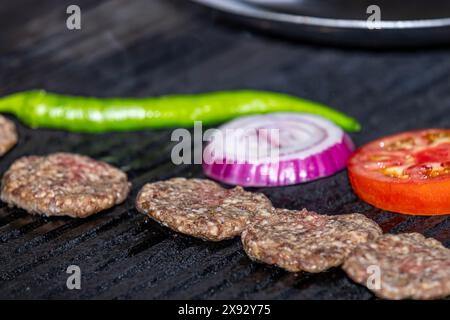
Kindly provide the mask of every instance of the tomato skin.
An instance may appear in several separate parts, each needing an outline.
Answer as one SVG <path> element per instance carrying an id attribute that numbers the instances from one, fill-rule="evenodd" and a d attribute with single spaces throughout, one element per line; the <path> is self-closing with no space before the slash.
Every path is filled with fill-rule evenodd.
<path id="1" fill-rule="evenodd" d="M 351 185 L 355 193 L 364 201 L 374 206 L 384 210 L 407 214 L 418 215 L 441 215 L 450 214 L 450 180 L 442 180 L 426 184 L 402 183 L 394 183 L 380 180 L 376 180 L 363 176 L 357 174 L 349 168 L 348 173 Z"/>
<path id="2" fill-rule="evenodd" d="M 385 138 L 379 139 L 364 146 L 358 149 L 349 160 L 348 165 L 348 174 L 350 182 L 355 193 L 364 201 L 374 206 L 384 210 L 406 214 L 417 215 L 441 215 L 450 214 L 450 175 L 443 176 L 430 179 L 403 179 L 384 176 L 378 173 L 366 172 L 359 160 L 371 153 L 374 147 L 387 139 L 391 139 L 396 136 L 391 136 Z M 419 160 L 436 160 L 433 155 L 440 156 L 442 160 L 449 159 L 443 150 L 442 152 L 424 152 L 419 154 Z M 411 134 L 417 134 L 421 131 L 416 132 L 406 133 L 400 135 Z M 442 151 L 440 150 L 434 150 L 430 149 L 430 151 Z"/>

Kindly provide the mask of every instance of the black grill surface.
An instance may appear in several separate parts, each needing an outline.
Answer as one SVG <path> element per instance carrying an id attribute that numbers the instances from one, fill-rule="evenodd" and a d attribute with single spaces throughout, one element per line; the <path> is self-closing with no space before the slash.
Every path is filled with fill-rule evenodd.
<path id="1" fill-rule="evenodd" d="M 449 127 L 450 95 L 450 50 L 446 48 L 429 51 L 359 51 L 322 47 L 254 34 L 211 17 L 208 11 L 184 1 L 131 0 L 78 1 L 82 11 L 82 30 L 68 31 L 65 24 L 67 1 L 49 1 L 13 0 L 0 8 L 1 31 L 0 38 L 0 95 L 32 88 L 44 88 L 55 92 L 102 96 L 143 96 L 227 89 L 250 88 L 282 91 L 336 106 L 362 121 L 363 132 L 352 135 L 357 146 L 385 134 L 425 127 Z M 0 298 L 70 298 L 121 298 L 171 299 L 180 298 L 218 299 L 222 298 L 257 299 L 372 299 L 373 295 L 366 289 L 353 283 L 338 268 L 319 274 L 291 274 L 276 268 L 253 263 L 247 258 L 238 239 L 216 243 L 206 242 L 177 234 L 149 220 L 134 209 L 134 197 L 144 183 L 177 176 L 202 177 L 201 166 L 188 165 L 176 166 L 170 162 L 170 130 L 163 130 L 93 135 L 68 133 L 54 130 L 32 130 L 18 123 L 20 143 L 0 161 L 0 171 L 4 172 L 19 156 L 65 151 L 81 153 L 108 162 L 125 170 L 133 184 L 132 194 L 124 204 L 86 219 L 32 217 L 24 211 L 0 204 Z M 386 232 L 420 232 L 450 245 L 449 216 L 417 217 L 387 213 L 363 203 L 352 193 L 345 171 L 334 176 L 307 184 L 280 188 L 260 188 L 278 207 L 297 209 L 305 207 L 326 214 L 361 212 L 378 222 Z M 79 265 L 82 273 L 82 290 L 68 290 L 66 268 L 70 265 Z"/>

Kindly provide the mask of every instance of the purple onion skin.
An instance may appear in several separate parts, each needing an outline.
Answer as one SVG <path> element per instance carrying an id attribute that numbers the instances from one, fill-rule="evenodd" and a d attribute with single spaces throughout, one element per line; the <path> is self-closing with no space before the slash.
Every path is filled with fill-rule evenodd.
<path id="1" fill-rule="evenodd" d="M 294 159 L 285 160 L 278 163 L 247 164 L 227 164 L 224 159 L 221 163 L 203 164 L 203 170 L 205 175 L 215 180 L 232 185 L 238 185 L 248 187 L 271 187 L 284 186 L 308 182 L 332 175 L 346 167 L 347 161 L 354 149 L 354 145 L 350 137 L 344 133 L 342 141 L 319 153 L 302 160 L 293 158 Z"/>

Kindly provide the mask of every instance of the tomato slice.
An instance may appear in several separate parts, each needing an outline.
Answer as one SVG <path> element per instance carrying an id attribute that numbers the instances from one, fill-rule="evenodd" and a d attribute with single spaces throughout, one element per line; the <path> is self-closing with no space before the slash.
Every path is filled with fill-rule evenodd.
<path id="1" fill-rule="evenodd" d="M 351 185 L 358 196 L 365 201 L 379 208 L 390 211 L 408 214 L 421 215 L 431 215 L 450 214 L 450 129 L 427 129 L 425 130 L 406 132 L 376 140 L 356 150 L 348 162 L 348 173 Z"/>

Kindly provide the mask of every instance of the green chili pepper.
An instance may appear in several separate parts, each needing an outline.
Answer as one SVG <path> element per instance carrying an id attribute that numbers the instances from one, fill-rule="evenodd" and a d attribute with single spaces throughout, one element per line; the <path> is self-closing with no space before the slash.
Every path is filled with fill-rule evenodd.
<path id="1" fill-rule="evenodd" d="M 135 130 L 150 128 L 173 127 L 191 127 L 194 121 L 202 121 L 204 125 L 216 124 L 238 116 L 259 113 L 265 113 L 281 111 L 310 113 L 319 115 L 329 119 L 348 131 L 360 131 L 360 125 L 356 120 L 326 106 L 281 93 L 248 90 L 240 91 L 228 91 L 189 95 L 175 95 L 145 98 L 103 98 L 68 96 L 50 93 L 40 90 L 15 93 L 0 99 L 0 112 L 8 112 L 15 115 L 29 126 L 62 129 L 78 132 L 101 132 Z"/>

